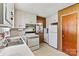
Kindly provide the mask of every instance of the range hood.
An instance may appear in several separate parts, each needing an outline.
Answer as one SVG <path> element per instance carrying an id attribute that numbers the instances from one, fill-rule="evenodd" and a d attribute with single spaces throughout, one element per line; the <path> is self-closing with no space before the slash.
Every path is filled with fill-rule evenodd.
<path id="1" fill-rule="evenodd" d="M 10 28 L 12 27 L 5 24 L 0 24 L 0 28 Z"/>

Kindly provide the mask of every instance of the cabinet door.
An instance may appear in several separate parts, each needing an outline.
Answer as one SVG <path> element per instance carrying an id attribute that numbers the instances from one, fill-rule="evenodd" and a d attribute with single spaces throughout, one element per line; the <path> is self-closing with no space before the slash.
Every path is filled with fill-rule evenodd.
<path id="1" fill-rule="evenodd" d="M 29 38 L 28 41 L 28 45 L 29 47 L 33 47 L 37 45 L 39 45 L 39 38 Z"/>
<path id="2" fill-rule="evenodd" d="M 14 24 L 14 4 L 12 3 L 6 3 L 5 5 L 4 3 L 5 9 L 5 19 L 13 28 Z"/>
<path id="3" fill-rule="evenodd" d="M 3 5 L 4 4 L 0 3 L 0 24 L 3 24 Z"/>

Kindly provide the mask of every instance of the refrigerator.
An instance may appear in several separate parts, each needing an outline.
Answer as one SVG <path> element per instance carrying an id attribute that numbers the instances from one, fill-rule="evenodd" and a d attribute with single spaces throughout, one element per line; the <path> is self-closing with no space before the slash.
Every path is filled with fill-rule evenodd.
<path id="1" fill-rule="evenodd" d="M 58 27 L 57 23 L 56 25 L 50 25 L 49 28 L 49 45 L 55 47 L 53 48 L 57 48 L 57 39 L 58 41 L 57 37 L 58 38 L 57 34 L 58 32 L 57 31 Z"/>

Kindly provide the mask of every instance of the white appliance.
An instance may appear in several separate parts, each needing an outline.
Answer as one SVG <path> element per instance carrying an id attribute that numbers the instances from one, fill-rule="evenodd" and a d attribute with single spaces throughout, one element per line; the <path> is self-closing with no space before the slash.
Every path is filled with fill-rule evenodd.
<path id="1" fill-rule="evenodd" d="M 48 28 L 44 28 L 44 42 L 48 43 L 49 41 L 48 32 Z"/>
<path id="2" fill-rule="evenodd" d="M 52 47 L 57 48 L 57 25 L 50 25 L 49 28 L 49 45 L 54 46 Z"/>
<path id="3" fill-rule="evenodd" d="M 27 44 L 32 51 L 39 49 L 39 36 L 37 35 L 33 36 L 28 36 L 27 39 Z"/>

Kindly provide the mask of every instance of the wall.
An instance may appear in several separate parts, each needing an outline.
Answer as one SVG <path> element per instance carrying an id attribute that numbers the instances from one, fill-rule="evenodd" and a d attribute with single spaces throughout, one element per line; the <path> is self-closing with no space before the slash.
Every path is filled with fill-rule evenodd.
<path id="1" fill-rule="evenodd" d="M 15 18 L 14 22 L 15 22 L 14 26 L 17 28 L 20 27 L 24 28 L 26 23 L 36 23 L 36 15 L 30 14 L 30 13 L 19 10 L 15 10 Z"/>
<path id="2" fill-rule="evenodd" d="M 58 13 L 56 11 L 55 14 L 54 12 L 52 16 L 46 17 L 46 28 L 49 28 L 50 24 L 54 22 L 58 22 Z"/>

